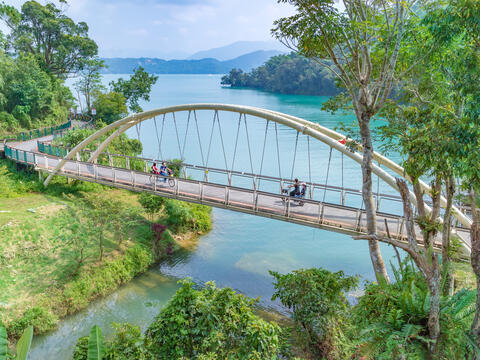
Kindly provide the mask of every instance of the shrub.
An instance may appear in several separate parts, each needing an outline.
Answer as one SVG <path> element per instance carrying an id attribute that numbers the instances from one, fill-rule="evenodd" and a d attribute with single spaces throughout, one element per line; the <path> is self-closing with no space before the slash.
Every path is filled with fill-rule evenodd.
<path id="1" fill-rule="evenodd" d="M 85 271 L 80 273 L 79 277 L 65 286 L 63 294 L 63 301 L 70 314 L 86 306 L 90 301 L 99 296 L 105 295 L 113 290 L 120 285 L 132 279 L 133 277 L 146 271 L 150 265 L 154 262 L 153 255 L 146 249 L 142 246 L 136 245 L 127 250 L 124 257 L 114 260 L 107 260 L 102 267 L 96 268 L 90 271 Z"/>
<path id="2" fill-rule="evenodd" d="M 368 283 L 365 289 L 365 293 L 353 309 L 353 319 L 359 334 L 358 338 L 360 346 L 365 354 L 370 355 L 377 359 L 406 358 L 425 358 L 428 354 L 428 345 L 429 341 L 427 328 L 429 305 L 429 293 L 423 276 L 407 258 L 402 264 L 402 269 L 394 269 L 395 282 L 388 284 Z M 451 297 L 447 296 L 441 298 L 440 315 L 441 332 L 438 344 L 438 353 L 441 359 L 454 359 L 467 358 L 472 354 L 467 334 L 473 317 L 475 302 L 475 291 L 461 290 Z"/>
<path id="3" fill-rule="evenodd" d="M 148 352 L 144 345 L 143 336 L 139 327 L 127 323 L 119 324 L 115 323 L 111 325 L 116 331 L 111 341 L 106 343 L 104 359 L 107 360 L 128 360 L 132 359 L 139 360 L 151 359 L 151 356 L 148 356 Z"/>
<path id="4" fill-rule="evenodd" d="M 276 359 L 280 354 L 282 347 L 281 329 L 275 324 L 264 321 L 253 313 L 253 307 L 258 301 L 237 293 L 229 288 L 218 289 L 212 282 L 206 284 L 206 288 L 195 290 L 191 281 L 187 279 L 180 281 L 181 287 L 167 305 L 158 315 L 148 329 L 145 336 L 148 349 L 156 358 L 167 359 L 178 359 L 182 358 L 203 359 L 215 358 L 222 359 L 234 358 L 239 359 Z"/>
<path id="5" fill-rule="evenodd" d="M 211 230 L 211 221 L 210 216 L 211 208 L 202 205 L 194 204 L 190 204 L 176 200 L 165 199 L 165 211 L 167 216 L 166 223 L 176 232 L 182 232 L 191 231 L 206 232 Z"/>
<path id="6" fill-rule="evenodd" d="M 88 342 L 89 338 L 90 337 L 86 336 L 78 339 L 74 349 L 72 360 L 88 360 Z"/>
<path id="7" fill-rule="evenodd" d="M 22 317 L 15 321 L 9 324 L 8 328 L 10 337 L 18 338 L 22 333 L 28 326 L 32 325 L 35 333 L 43 333 L 52 329 L 57 325 L 58 319 L 56 315 L 49 309 L 39 306 L 35 306 L 27 310 L 26 310 Z"/>
<path id="8" fill-rule="evenodd" d="M 345 293 L 355 288 L 358 283 L 358 277 L 345 276 L 342 271 L 333 273 L 321 268 L 295 270 L 288 274 L 282 275 L 276 272 L 270 271 L 270 274 L 276 279 L 274 284 L 275 290 L 272 300 L 278 299 L 293 312 L 293 319 L 295 323 L 296 334 L 300 342 L 307 351 L 311 351 L 316 356 L 328 359 L 344 358 L 348 349 L 337 346 L 344 336 L 345 322 L 350 308 Z"/>

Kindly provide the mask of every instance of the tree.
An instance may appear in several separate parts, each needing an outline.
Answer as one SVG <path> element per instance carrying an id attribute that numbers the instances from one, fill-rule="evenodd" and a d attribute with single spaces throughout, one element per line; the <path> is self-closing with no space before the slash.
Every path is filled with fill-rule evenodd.
<path id="1" fill-rule="evenodd" d="M 358 278 L 344 275 L 342 271 L 332 273 L 322 268 L 296 270 L 284 275 L 271 271 L 269 272 L 275 279 L 275 291 L 271 300 L 280 299 L 283 305 L 292 310 L 297 335 L 301 343 L 307 350 L 312 351 L 314 356 L 327 359 L 340 358 L 346 358 L 345 353 L 341 354 L 342 349 L 338 349 L 334 341 L 335 333 L 342 332 L 341 325 L 348 316 L 349 305 L 345 295 L 349 291 L 355 289 L 358 283 Z"/>
<path id="2" fill-rule="evenodd" d="M 151 221 L 153 221 L 154 215 L 158 213 L 162 208 L 165 202 L 165 198 L 164 198 L 160 196 L 142 192 L 138 195 L 138 200 L 141 205 L 149 215 Z"/>
<path id="3" fill-rule="evenodd" d="M 43 71 L 36 61 L 33 55 L 23 54 L 11 59 L 8 55 L 0 55 L 0 77 L 3 81 L 3 90 L 0 99 L 0 111 L 4 111 L 13 115 L 18 121 L 15 127 L 31 128 L 36 126 L 41 128 L 41 125 L 54 124 L 60 119 L 64 120 L 68 113 L 68 109 L 72 103 L 73 99 L 69 90 L 62 84 L 61 80 L 53 78 Z"/>
<path id="4" fill-rule="evenodd" d="M 134 70 L 134 74 L 130 76 L 130 80 L 125 80 L 121 78 L 116 81 L 109 82 L 112 91 L 122 94 L 125 98 L 129 108 L 133 112 L 137 113 L 143 111 L 139 104 L 139 100 L 150 101 L 150 96 L 151 88 L 156 82 L 159 76 L 150 75 L 140 66 Z"/>
<path id="5" fill-rule="evenodd" d="M 433 12 L 428 20 L 433 35 L 445 45 L 460 44 L 455 51 L 449 53 L 444 69 L 446 75 L 451 82 L 456 101 L 452 110 L 456 120 L 451 129 L 451 135 L 456 144 L 450 150 L 451 156 L 455 158 L 455 175 L 461 177 L 464 189 L 469 192 L 472 217 L 471 233 L 471 264 L 476 277 L 477 287 L 476 313 L 471 328 L 476 345 L 480 349 L 480 219 L 477 207 L 478 195 L 480 191 L 480 103 L 480 24 L 478 20 L 480 16 L 480 2 L 471 0 L 454 0 L 444 7 L 440 7 Z M 480 359 L 480 351 L 479 350 L 474 358 Z"/>
<path id="6" fill-rule="evenodd" d="M 93 106 L 97 109 L 97 119 L 100 119 L 107 124 L 114 122 L 128 115 L 128 109 L 126 105 L 126 101 L 124 96 L 120 93 L 114 92 L 103 93 L 97 90 L 94 95 L 95 99 L 93 102 Z"/>
<path id="7" fill-rule="evenodd" d="M 409 0 L 370 1 L 366 0 L 342 0 L 345 11 L 338 10 L 335 0 L 278 0 L 279 3 L 288 3 L 296 7 L 297 13 L 292 16 L 275 21 L 272 34 L 290 48 L 328 68 L 345 88 L 351 102 L 359 125 L 363 151 L 362 176 L 363 180 L 362 193 L 365 206 L 370 254 L 376 276 L 379 281 L 388 277 L 377 239 L 375 206 L 372 191 L 372 169 L 373 147 L 370 126 L 371 120 L 383 106 L 390 94 L 400 71 L 397 65 L 398 57 L 405 45 L 404 36 L 408 22 L 414 15 L 410 8 L 417 1 Z"/>
<path id="8" fill-rule="evenodd" d="M 66 77 L 69 73 L 77 71 L 83 67 L 85 60 L 97 54 L 98 49 L 96 43 L 88 37 L 88 25 L 84 22 L 76 23 L 70 18 L 65 15 L 63 10 L 56 7 L 54 3 L 49 2 L 44 6 L 35 1 L 28 1 L 23 4 L 20 12 L 13 7 L 4 4 L 0 6 L 0 14 L 11 31 L 9 37 L 10 43 L 17 54 L 25 53 L 34 55 L 40 66 L 49 73 L 59 77 Z M 66 4 L 66 0 L 61 2 Z"/>
<path id="9" fill-rule="evenodd" d="M 174 359 L 187 358 L 198 359 L 202 358 L 213 359 L 276 359 L 282 350 L 281 329 L 275 324 L 264 321 L 253 313 L 253 307 L 257 301 L 240 294 L 229 288 L 217 289 L 213 282 L 207 282 L 205 288 L 196 291 L 191 280 L 180 280 L 181 286 L 166 307 L 162 309 L 146 332 L 146 341 L 149 350 L 155 358 L 164 359 Z"/>
<path id="10" fill-rule="evenodd" d="M 106 89 L 102 84 L 102 79 L 99 71 L 105 67 L 104 61 L 97 57 L 91 59 L 85 60 L 84 65 L 82 69 L 79 73 L 79 78 L 75 85 L 76 90 L 85 98 L 86 106 L 86 110 L 89 115 L 91 111 L 92 98 L 94 93 Z"/>

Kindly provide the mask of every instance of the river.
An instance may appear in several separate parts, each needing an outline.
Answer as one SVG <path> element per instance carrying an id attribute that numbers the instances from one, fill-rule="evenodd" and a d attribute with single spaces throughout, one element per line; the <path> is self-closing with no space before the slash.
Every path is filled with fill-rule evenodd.
<path id="1" fill-rule="evenodd" d="M 34 338 L 30 359 L 70 359 L 77 337 L 86 336 L 93 325 L 100 325 L 106 335 L 112 332 L 110 324 L 114 322 L 130 322 L 146 328 L 153 318 L 178 288 L 177 280 L 184 277 L 190 277 L 198 283 L 214 280 L 218 286 L 229 286 L 249 296 L 260 297 L 262 306 L 284 312 L 280 304 L 270 300 L 273 290 L 272 279 L 267 270 L 274 270 L 284 273 L 298 268 L 322 267 L 331 271 L 343 270 L 347 275 L 360 275 L 361 281 L 374 279 L 367 243 L 353 240 L 347 235 L 310 228 L 289 223 L 213 208 L 213 231 L 201 237 L 195 250 L 191 252 L 182 252 L 119 289 L 114 293 L 93 303 L 86 309 L 61 321 L 57 330 L 45 335 Z M 341 122 L 354 123 L 352 115 L 332 115 L 319 109 L 325 97 L 282 95 L 247 89 L 233 89 L 220 87 L 220 75 L 160 75 L 157 83 L 152 90 L 150 103 L 142 105 L 145 110 L 171 105 L 207 102 L 250 105 L 282 112 L 317 122 L 332 129 Z M 329 155 L 327 147 L 320 144 L 312 144 L 312 172 L 319 182 L 325 176 Z M 142 125 L 141 138 L 146 156 L 155 156 L 158 151 L 158 142 L 154 141 L 153 122 Z M 358 165 L 345 160 L 344 180 L 352 188 L 360 189 L 361 173 Z M 291 164 L 291 147 L 295 140 L 295 132 L 283 131 L 280 137 L 280 146 L 285 154 L 282 163 Z M 336 164 L 329 173 L 329 184 L 340 184 L 342 174 L 338 166 L 341 155 L 333 153 L 331 162 Z M 299 146 L 297 161 L 299 171 L 307 167 L 305 147 Z M 261 127 L 249 129 L 252 136 L 252 144 L 265 136 Z M 394 250 L 382 244 L 382 252 L 387 265 L 393 258 Z M 198 150 L 186 150 L 189 160 L 198 157 Z M 266 161 L 268 171 L 275 171 L 275 160 Z M 379 187 L 382 192 L 393 193 L 388 187 L 380 182 Z M 243 151 L 238 163 L 246 163 L 247 152 Z M 105 75 L 105 84 L 119 75 Z M 205 128 L 211 126 L 211 122 L 200 122 Z M 136 132 L 132 129 L 128 136 L 137 137 Z M 289 166 L 285 165 L 283 173 L 289 173 Z M 224 125 L 233 132 L 235 126 Z M 173 133 L 167 134 L 173 142 Z M 215 161 L 221 161 L 221 157 L 217 156 Z"/>

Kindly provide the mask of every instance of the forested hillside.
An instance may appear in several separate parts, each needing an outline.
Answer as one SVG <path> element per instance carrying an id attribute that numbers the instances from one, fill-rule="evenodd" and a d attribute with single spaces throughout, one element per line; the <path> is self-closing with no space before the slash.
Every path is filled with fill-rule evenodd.
<path id="1" fill-rule="evenodd" d="M 273 57 L 263 65 L 247 73 L 240 69 L 233 68 L 228 75 L 223 76 L 221 82 L 224 85 L 230 85 L 233 87 L 246 87 L 287 94 L 316 95 L 336 95 L 339 91 L 336 86 L 332 75 L 324 68 L 315 62 L 297 54 L 292 53 L 288 55 L 280 55 Z"/>
<path id="2" fill-rule="evenodd" d="M 209 58 L 190 60 L 166 60 L 155 58 L 108 58 L 104 59 L 106 66 L 102 71 L 103 73 L 124 74 L 132 73 L 134 68 L 140 66 L 144 68 L 147 72 L 161 74 L 223 74 L 236 67 L 242 68 L 248 70 L 252 69 L 263 64 L 271 57 L 279 54 L 280 51 L 273 50 L 267 51 L 259 50 L 225 61 L 220 61 L 214 58 Z"/>

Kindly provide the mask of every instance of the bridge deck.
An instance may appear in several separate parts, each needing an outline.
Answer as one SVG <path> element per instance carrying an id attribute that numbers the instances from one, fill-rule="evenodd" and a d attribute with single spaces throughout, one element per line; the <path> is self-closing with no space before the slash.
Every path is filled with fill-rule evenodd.
<path id="1" fill-rule="evenodd" d="M 121 168 L 111 167 L 84 162 L 69 160 L 58 175 L 140 192 L 144 191 L 171 198 L 252 214 L 353 235 L 366 234 L 366 219 L 364 210 L 342 205 L 312 200 L 304 200 L 302 204 L 283 195 L 223 185 L 203 181 L 178 178 L 174 179 L 174 185 L 170 186 L 168 182 L 164 183 L 162 178 L 154 178 L 149 174 Z M 35 152 L 36 142 L 32 140 L 8 146 L 15 147 L 17 160 L 33 165 L 39 170 L 51 173 L 60 160 L 59 158 Z M 406 241 L 406 233 L 402 216 L 377 212 L 377 229 L 380 234 L 387 234 L 387 225 L 390 236 L 401 241 Z M 456 233 L 465 243 L 470 244 L 470 235 L 468 229 L 457 228 Z M 421 231 L 417 228 L 417 240 L 422 243 Z M 439 249 L 442 241 L 437 238 L 436 244 Z M 42 139 L 49 140 L 49 136 Z"/>

